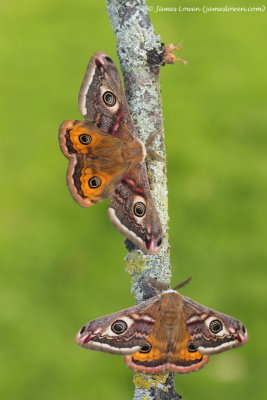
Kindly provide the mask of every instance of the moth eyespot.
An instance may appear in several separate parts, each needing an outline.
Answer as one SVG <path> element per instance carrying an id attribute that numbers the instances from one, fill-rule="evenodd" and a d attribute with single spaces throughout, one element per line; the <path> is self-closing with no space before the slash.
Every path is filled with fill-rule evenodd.
<path id="1" fill-rule="evenodd" d="M 222 325 L 221 321 L 217 320 L 213 320 L 213 322 L 212 320 L 209 326 L 210 331 L 215 334 L 219 332 L 223 329 L 223 325 Z"/>
<path id="2" fill-rule="evenodd" d="M 87 145 L 91 143 L 92 139 L 90 135 L 86 134 L 81 134 L 79 137 L 80 144 L 81 143 Z"/>
<path id="3" fill-rule="evenodd" d="M 136 202 L 133 209 L 134 213 L 137 217 L 143 217 L 145 215 L 146 211 L 146 207 L 144 203 L 140 202 Z"/>
<path id="4" fill-rule="evenodd" d="M 89 179 L 88 183 L 90 187 L 90 188 L 94 189 L 99 187 L 100 185 L 101 187 L 102 182 L 100 178 L 96 176 L 93 176 L 93 177 Z"/>
<path id="5" fill-rule="evenodd" d="M 123 321 L 122 320 L 118 320 L 116 321 L 112 324 L 111 329 L 114 333 L 119 335 L 120 334 L 124 333 L 127 329 L 128 328 L 127 324 Z"/>
<path id="6" fill-rule="evenodd" d="M 194 344 L 190 341 L 187 346 L 189 352 L 193 352 L 197 351 L 197 349 Z"/>
<path id="7" fill-rule="evenodd" d="M 148 341 L 139 351 L 141 353 L 148 353 L 151 349 L 152 346 L 151 345 Z"/>
<path id="8" fill-rule="evenodd" d="M 116 103 L 116 97 L 112 92 L 108 91 L 106 91 L 103 95 L 102 97 L 105 104 L 109 107 L 113 107 Z"/>

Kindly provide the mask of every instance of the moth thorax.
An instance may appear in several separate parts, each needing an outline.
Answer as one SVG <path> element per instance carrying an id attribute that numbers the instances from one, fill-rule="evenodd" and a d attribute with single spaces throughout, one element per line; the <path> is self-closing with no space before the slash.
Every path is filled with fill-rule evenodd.
<path id="1" fill-rule="evenodd" d="M 127 142 L 127 146 L 124 152 L 124 156 L 125 160 L 126 161 L 130 162 L 135 165 L 140 163 L 145 160 L 146 152 L 145 147 L 141 141 L 137 139 L 130 140 L 132 141 Z"/>
<path id="2" fill-rule="evenodd" d="M 160 309 L 161 318 L 165 320 L 164 321 L 166 328 L 168 328 L 172 326 L 174 326 L 178 323 L 179 325 L 179 323 L 182 318 L 183 310 L 183 306 L 182 301 L 177 293 L 169 293 L 164 295 L 162 295 L 162 299 Z"/>

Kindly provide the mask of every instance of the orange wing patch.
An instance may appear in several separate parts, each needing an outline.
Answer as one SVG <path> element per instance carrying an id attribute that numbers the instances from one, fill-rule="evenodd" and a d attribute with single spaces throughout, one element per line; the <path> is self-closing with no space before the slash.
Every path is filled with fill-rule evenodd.
<path id="1" fill-rule="evenodd" d="M 145 353 L 142 350 L 132 355 L 126 356 L 125 359 L 126 364 L 133 370 L 148 373 L 156 373 L 167 370 L 178 373 L 186 373 L 198 370 L 204 366 L 208 361 L 209 357 L 203 355 L 197 351 L 190 352 L 187 347 L 190 340 L 190 336 L 186 336 L 183 340 L 177 343 L 173 351 L 168 351 L 169 343 L 157 340 L 153 335 L 150 335 L 147 341 L 151 344 L 151 349 Z"/>
<path id="2" fill-rule="evenodd" d="M 191 337 L 188 333 L 185 339 L 181 342 L 177 343 L 175 348 L 168 358 L 168 361 L 166 365 L 166 369 L 173 372 L 180 373 L 187 373 L 195 371 L 200 369 L 208 362 L 209 358 L 208 356 L 204 356 L 194 348 L 193 344 L 189 345 Z M 189 351 L 190 347 L 193 350 Z"/>
<path id="3" fill-rule="evenodd" d="M 132 356 L 133 360 L 137 361 L 138 362 L 145 362 L 143 363 L 154 361 L 162 360 L 163 357 L 166 357 L 166 353 L 162 355 L 162 351 L 159 349 L 162 347 L 156 338 L 152 335 L 151 334 L 147 340 L 147 342 L 150 344 L 151 348 L 148 352 L 142 352 L 142 350 L 133 354 Z"/>
<path id="4" fill-rule="evenodd" d="M 86 121 L 69 120 L 62 123 L 59 130 L 59 140 L 61 149 L 63 153 L 70 161 L 67 174 L 67 180 L 69 189 L 75 201 L 80 205 L 84 207 L 90 206 L 112 195 L 116 186 L 120 181 L 128 166 L 123 157 L 126 143 L 108 134 L 105 134 L 96 127 L 91 125 Z M 129 163 L 132 163 L 130 158 Z"/>
<path id="5" fill-rule="evenodd" d="M 183 339 L 178 341 L 175 346 L 173 352 L 171 353 L 170 362 L 174 361 L 174 362 L 179 360 L 183 362 L 188 362 L 197 360 L 202 359 L 202 354 L 195 350 L 193 345 L 192 350 L 193 351 L 189 351 L 190 345 L 189 347 L 190 340 L 191 342 L 191 337 L 188 331 L 187 332 L 187 333 Z"/>
<path id="6" fill-rule="evenodd" d="M 203 355 L 197 351 L 193 352 L 189 352 L 187 348 L 185 347 L 186 348 L 181 348 L 179 352 L 175 353 L 173 353 L 171 358 L 171 362 L 174 362 L 178 360 L 186 362 L 188 362 L 202 359 Z"/>
<path id="7" fill-rule="evenodd" d="M 89 124 L 88 121 L 68 120 L 62 123 L 59 130 L 59 140 L 61 149 L 64 155 L 68 158 L 74 154 L 83 154 L 95 157 L 108 157 L 121 146 L 122 142 L 116 138 L 99 130 L 98 128 Z"/>
<path id="8" fill-rule="evenodd" d="M 166 369 L 165 365 L 167 358 L 166 350 L 164 350 L 165 344 L 156 339 L 154 335 L 150 335 L 147 340 L 147 341 L 151 346 L 150 350 L 146 352 L 143 352 L 144 347 L 140 349 L 140 351 L 133 354 L 125 357 L 125 361 L 129 368 L 134 369 L 132 370 L 148 373 L 157 373 L 165 370 Z"/>
<path id="9" fill-rule="evenodd" d="M 106 173 L 102 172 L 98 172 L 94 175 L 92 168 L 88 167 L 86 167 L 81 169 L 81 174 L 80 178 L 81 186 L 81 190 L 84 196 L 93 199 L 102 199 L 108 196 L 108 193 L 105 197 L 105 190 L 107 189 L 107 185 L 111 182 L 112 176 L 111 176 Z"/>
<path id="10" fill-rule="evenodd" d="M 73 128 L 68 131 L 69 139 L 70 140 L 74 150 L 78 153 L 81 154 L 89 154 L 92 147 L 96 146 L 97 142 L 99 142 L 99 138 L 97 138 L 97 135 L 84 126 L 84 125 L 80 123 L 75 125 L 74 124 Z"/>
<path id="11" fill-rule="evenodd" d="M 97 160 L 88 160 L 86 155 L 81 155 L 77 157 L 71 157 L 67 174 L 67 181 L 70 192 L 74 199 L 80 206 L 87 207 L 91 206 L 102 200 L 111 196 L 116 186 L 121 179 L 123 175 L 115 176 L 110 174 L 108 170 L 100 170 Z"/>

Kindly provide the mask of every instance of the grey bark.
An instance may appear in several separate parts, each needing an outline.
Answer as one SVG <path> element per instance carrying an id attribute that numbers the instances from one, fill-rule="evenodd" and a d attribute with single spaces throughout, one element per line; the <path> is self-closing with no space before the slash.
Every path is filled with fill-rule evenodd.
<path id="1" fill-rule="evenodd" d="M 152 133 L 158 132 L 150 147 L 155 152 L 165 159 L 165 148 L 163 132 L 162 113 L 159 78 L 159 69 L 163 62 L 163 47 L 159 37 L 155 33 L 147 12 L 146 0 L 108 0 L 108 11 L 111 23 L 117 39 L 117 49 L 125 84 L 126 95 L 130 110 L 141 140 L 145 143 Z M 171 270 L 169 253 L 168 230 L 168 196 L 166 172 L 166 162 L 148 158 L 147 163 L 148 173 L 153 197 L 163 225 L 164 239 L 161 251 L 157 256 L 145 255 L 139 250 L 130 251 L 126 258 L 126 268 L 132 279 L 132 291 L 138 303 L 154 294 L 145 283 L 149 276 L 170 287 Z M 135 388 L 134 400 L 179 399 L 179 395 L 175 393 L 173 375 L 168 372 L 155 375 L 148 375 L 137 373 L 134 378 Z"/>

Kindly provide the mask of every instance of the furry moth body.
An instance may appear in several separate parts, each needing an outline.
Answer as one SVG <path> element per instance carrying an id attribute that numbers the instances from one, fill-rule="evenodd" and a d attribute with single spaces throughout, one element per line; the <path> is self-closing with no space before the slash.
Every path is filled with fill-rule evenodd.
<path id="1" fill-rule="evenodd" d="M 238 320 L 201 305 L 173 290 L 168 290 L 160 294 L 127 309 L 102 317 L 90 322 L 81 328 L 76 337 L 76 342 L 83 347 L 94 350 L 99 350 L 107 353 L 124 355 L 126 364 L 133 370 L 148 373 L 156 373 L 166 370 L 178 373 L 188 373 L 202 368 L 208 361 L 210 355 L 243 345 L 247 341 L 248 337 L 245 327 Z"/>
<path id="2" fill-rule="evenodd" d="M 112 197 L 108 210 L 108 214 L 111 221 L 120 232 L 145 253 L 154 254 L 159 252 L 162 241 L 162 228 L 150 191 L 145 162 L 146 151 L 145 147 L 139 139 L 131 118 L 117 68 L 111 59 L 104 52 L 97 52 L 90 59 L 79 94 L 79 110 L 87 120 L 79 121 L 73 120 L 62 122 L 59 131 L 59 141 L 62 152 L 69 160 L 69 165 L 67 173 L 67 183 L 71 194 L 76 202 L 83 207 L 91 206 L 106 198 Z"/>

